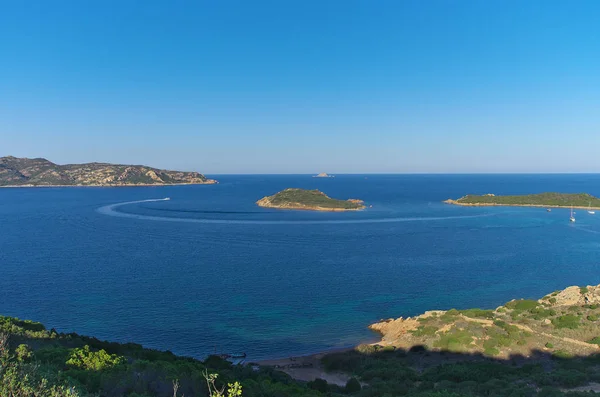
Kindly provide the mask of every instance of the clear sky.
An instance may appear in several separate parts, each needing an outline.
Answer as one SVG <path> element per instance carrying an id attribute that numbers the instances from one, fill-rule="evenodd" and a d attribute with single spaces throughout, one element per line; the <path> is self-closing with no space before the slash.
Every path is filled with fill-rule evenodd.
<path id="1" fill-rule="evenodd" d="M 556 0 L 418 0 L 412 1 L 292 0 L 254 1 L 55 0 L 0 0 L 0 155 L 45 157 L 58 163 L 98 161 L 144 164 L 160 167 L 218 173 L 523 172 L 600 172 L 600 1 Z"/>

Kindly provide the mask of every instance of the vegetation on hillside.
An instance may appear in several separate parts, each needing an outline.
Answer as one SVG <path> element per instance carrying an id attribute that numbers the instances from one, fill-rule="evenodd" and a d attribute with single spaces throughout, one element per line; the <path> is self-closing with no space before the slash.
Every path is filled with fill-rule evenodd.
<path id="1" fill-rule="evenodd" d="M 587 207 L 590 205 L 593 207 L 600 207 L 600 199 L 586 193 L 568 194 L 570 193 L 539 193 L 541 194 L 519 195 L 509 195 L 501 196 L 489 194 L 483 195 L 468 195 L 456 200 L 447 200 L 448 203 L 463 205 L 501 205 L 514 206 L 523 205 L 557 207 Z"/>
<path id="2" fill-rule="evenodd" d="M 310 190 L 293 188 L 289 188 L 273 195 L 265 197 L 257 202 L 259 206 L 276 208 L 299 209 L 319 209 L 356 210 L 364 208 L 362 200 L 346 200 L 332 199 L 324 193 L 318 190 Z"/>
<path id="3" fill-rule="evenodd" d="M 46 329 L 42 324 L 0 316 L 0 367 L 0 397 L 56 397 L 127 396 L 131 397 L 168 396 L 261 396 L 265 397 L 322 396 L 378 397 L 382 396 L 449 397 L 470 396 L 582 396 L 588 394 L 574 389 L 600 380 L 600 328 L 598 324 L 600 287 L 573 287 L 550 294 L 539 300 L 514 300 L 494 310 L 471 309 L 430 312 L 406 321 L 415 326 L 376 345 L 362 345 L 351 351 L 325 355 L 321 363 L 327 370 L 346 372 L 352 376 L 345 386 L 331 385 L 321 378 L 310 382 L 299 382 L 274 369 L 249 365 L 234 365 L 213 355 L 203 361 L 145 348 L 133 343 L 122 344 L 107 342 L 75 334 L 66 334 Z"/>

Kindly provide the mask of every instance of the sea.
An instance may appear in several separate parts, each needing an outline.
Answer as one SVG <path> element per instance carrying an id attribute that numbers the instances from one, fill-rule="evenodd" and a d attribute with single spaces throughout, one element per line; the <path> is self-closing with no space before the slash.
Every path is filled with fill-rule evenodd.
<path id="1" fill-rule="evenodd" d="M 217 175 L 218 185 L 138 187 L 0 188 L 0 314 L 38 321 L 60 332 L 75 332 L 111 341 L 139 343 L 147 347 L 199 358 L 216 353 L 246 353 L 249 360 L 297 356 L 375 341 L 379 338 L 366 327 L 382 319 L 413 316 L 430 309 L 494 308 L 514 298 L 536 298 L 571 285 L 600 284 L 600 215 L 577 209 L 575 223 L 569 223 L 569 209 L 501 207 L 462 207 L 445 204 L 441 201 L 469 194 L 526 194 L 550 191 L 600 195 L 600 175 L 493 175 L 338 175 L 334 178 L 314 178 L 309 175 Z M 289 187 L 319 189 L 334 198 L 357 198 L 365 201 L 368 209 L 358 212 L 319 212 L 266 209 L 255 205 L 256 200 Z"/>

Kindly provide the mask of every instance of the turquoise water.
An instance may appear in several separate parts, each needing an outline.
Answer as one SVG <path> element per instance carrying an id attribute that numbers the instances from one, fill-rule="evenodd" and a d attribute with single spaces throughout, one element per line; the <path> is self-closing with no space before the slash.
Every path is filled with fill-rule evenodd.
<path id="1" fill-rule="evenodd" d="M 63 332 L 73 331 L 115 341 L 130 341 L 199 358 L 214 352 L 247 352 L 252 359 L 304 354 L 377 339 L 366 326 L 382 318 L 416 315 L 424 310 L 475 307 L 491 308 L 517 297 L 533 298 L 572 284 L 600 284 L 600 214 L 593 216 L 580 209 L 575 225 L 568 222 L 569 211 L 556 209 L 549 213 L 537 208 L 460 207 L 445 205 L 440 201 L 470 193 L 521 194 L 549 191 L 586 192 L 600 196 L 600 175 L 394 175 L 342 176 L 324 179 L 289 176 L 219 176 L 220 185 L 123 188 L 56 188 L 0 189 L 0 314 L 40 321 Z M 288 187 L 317 188 L 336 198 L 361 198 L 374 207 L 362 212 L 324 213 L 263 209 L 254 205 L 255 200 Z"/>

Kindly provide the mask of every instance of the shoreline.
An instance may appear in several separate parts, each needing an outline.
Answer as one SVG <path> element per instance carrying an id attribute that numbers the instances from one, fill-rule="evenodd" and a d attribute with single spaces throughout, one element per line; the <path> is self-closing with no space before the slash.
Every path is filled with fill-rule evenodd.
<path id="1" fill-rule="evenodd" d="M 258 204 L 259 207 L 264 208 L 280 209 L 287 210 L 315 211 L 326 212 L 335 212 L 358 211 L 362 211 L 367 207 L 363 206 L 362 208 L 351 208 L 347 209 L 337 208 L 315 207 L 298 207 L 278 206 Z"/>
<path id="2" fill-rule="evenodd" d="M 268 359 L 251 362 L 251 364 L 256 364 L 260 366 L 269 367 L 285 373 L 294 379 L 299 381 L 308 382 L 313 381 L 318 378 L 326 380 L 330 384 L 334 384 L 343 387 L 352 377 L 351 375 L 340 371 L 326 372 L 321 363 L 321 359 L 328 354 L 348 352 L 354 350 L 356 346 L 352 347 L 333 349 L 311 354 L 274 359 Z"/>
<path id="3" fill-rule="evenodd" d="M 449 199 L 442 202 L 446 204 L 461 206 L 480 207 L 488 207 L 492 206 L 503 207 L 526 207 L 545 208 L 578 209 L 583 209 L 587 210 L 589 209 L 596 210 L 600 210 L 600 207 L 576 206 L 547 205 L 535 204 L 510 204 L 488 203 L 462 203 L 452 199 Z"/>
<path id="4" fill-rule="evenodd" d="M 8 185 L 0 186 L 0 188 L 14 189 L 19 188 L 47 188 L 66 187 L 70 188 L 93 187 L 109 187 L 113 188 L 124 187 L 149 187 L 172 186 L 197 185 L 212 185 L 217 184 L 220 182 L 211 179 L 206 182 L 198 183 L 179 183 L 157 184 L 127 184 L 113 185 L 101 184 L 79 185 Z"/>

